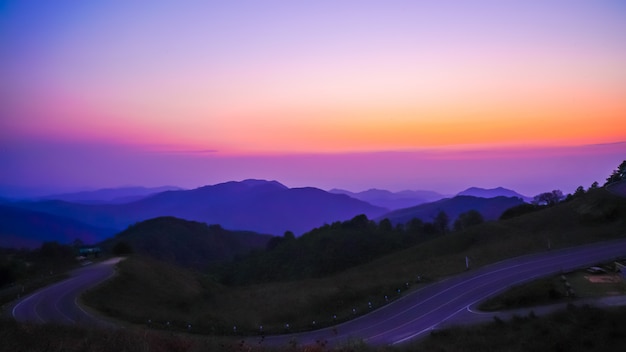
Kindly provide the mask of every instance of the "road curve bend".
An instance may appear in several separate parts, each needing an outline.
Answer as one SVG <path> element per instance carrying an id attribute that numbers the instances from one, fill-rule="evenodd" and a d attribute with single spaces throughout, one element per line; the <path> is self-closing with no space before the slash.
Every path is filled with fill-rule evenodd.
<path id="1" fill-rule="evenodd" d="M 452 322 L 462 323 L 466 320 L 468 311 L 471 306 L 512 286 L 541 277 L 582 267 L 596 264 L 603 261 L 626 257 L 626 238 L 524 256 L 510 259 L 493 264 L 449 278 L 412 292 L 390 304 L 358 318 L 329 328 L 308 332 L 276 336 L 265 336 L 263 343 L 279 345 L 295 342 L 302 345 L 316 344 L 320 340 L 332 345 L 357 340 L 361 340 L 374 345 L 387 345 L 407 342 L 423 336 L 436 328 Z M 249 338 L 249 342 L 257 342 L 258 338 Z"/>
<path id="2" fill-rule="evenodd" d="M 467 313 L 473 305 L 512 286 L 544 276 L 567 271 L 609 260 L 626 257 L 626 239 L 616 240 L 556 250 L 509 259 L 467 272 L 435 283 L 407 294 L 394 302 L 353 320 L 331 327 L 313 331 L 292 334 L 244 338 L 247 343 L 281 346 L 295 342 L 300 345 L 311 345 L 321 341 L 334 345 L 356 340 L 361 340 L 374 345 L 387 345 L 407 342 L 423 336 L 434 329 L 453 322 L 463 323 L 467 318 Z M 81 293 L 112 276 L 119 258 L 74 271 L 71 278 L 38 291 L 20 301 L 13 307 L 12 314 L 16 320 L 24 322 L 74 324 L 88 324 L 101 326 L 112 325 L 81 308 L 77 301 Z"/>
<path id="3" fill-rule="evenodd" d="M 37 291 L 23 298 L 14 305 L 11 311 L 13 318 L 20 322 L 42 323 L 75 324 L 110 327 L 112 324 L 90 313 L 79 304 L 79 297 L 85 291 L 112 277 L 115 273 L 115 266 L 122 258 L 115 258 L 77 269 L 70 273 L 71 277 Z"/>

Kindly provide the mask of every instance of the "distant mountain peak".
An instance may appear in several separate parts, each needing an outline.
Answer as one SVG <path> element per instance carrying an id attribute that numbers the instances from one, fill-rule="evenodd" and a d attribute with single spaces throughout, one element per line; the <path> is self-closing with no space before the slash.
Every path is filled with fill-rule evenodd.
<path id="1" fill-rule="evenodd" d="M 341 189 L 336 189 L 336 188 L 329 191 L 331 193 L 348 195 L 349 196 L 369 203 L 378 206 L 392 210 L 410 207 L 416 205 L 438 200 L 444 197 L 444 196 L 438 193 L 431 191 L 415 190 L 417 191 L 406 190 L 398 192 L 393 192 L 382 189 L 373 188 L 356 193 Z"/>
<path id="2" fill-rule="evenodd" d="M 163 216 L 174 216 L 182 219 L 220 225 L 227 229 L 247 230 L 277 235 L 281 235 L 288 230 L 298 235 L 324 224 L 349 219 L 359 214 L 365 214 L 369 217 L 379 216 L 389 210 L 349 197 L 329 193 L 318 188 L 309 187 L 299 188 L 289 188 L 279 182 L 253 179 L 240 181 L 232 181 L 185 190 L 163 192 L 128 203 L 112 204 L 47 203 L 42 201 L 27 203 L 20 203 L 20 207 L 36 210 L 80 220 L 98 227 L 112 228 L 121 230 L 130 225 L 148 219 Z"/>
<path id="3" fill-rule="evenodd" d="M 268 185 L 276 186 L 284 189 L 288 189 L 288 187 L 279 182 L 275 180 L 270 180 L 272 181 L 260 179 L 246 179 L 242 181 L 240 181 L 240 183 L 248 186 L 251 187 L 263 186 Z"/>
<path id="4" fill-rule="evenodd" d="M 471 196 L 483 198 L 493 198 L 502 196 L 507 197 L 516 197 L 528 201 L 530 198 L 521 194 L 516 192 L 516 191 L 499 186 L 499 187 L 489 189 L 477 187 L 471 187 L 457 194 L 459 196 Z"/>
<path id="5" fill-rule="evenodd" d="M 138 200 L 158 193 L 170 191 L 177 191 L 182 190 L 182 188 L 174 186 L 147 187 L 139 186 L 123 186 L 125 187 L 113 188 L 105 188 L 89 191 L 82 191 L 78 192 L 52 195 L 37 198 L 40 200 L 60 200 L 64 201 L 88 204 L 107 203 L 125 203 Z"/>
<path id="6" fill-rule="evenodd" d="M 441 199 L 435 202 L 427 203 L 408 208 L 395 210 L 380 217 L 379 219 L 387 218 L 395 224 L 400 223 L 406 223 L 412 219 L 417 218 L 423 221 L 432 221 L 439 212 L 443 211 L 448 215 L 451 222 L 461 214 L 470 210 L 475 210 L 481 213 L 486 220 L 493 220 L 498 219 L 505 210 L 517 205 L 522 204 L 523 200 L 519 197 L 496 196 L 492 197 L 479 197 L 471 195 L 458 195 L 454 197 Z"/>
<path id="7" fill-rule="evenodd" d="M 230 181 L 209 185 L 202 186 L 195 189 L 189 190 L 190 191 L 200 190 L 209 191 L 216 189 L 245 191 L 255 189 L 279 189 L 284 190 L 289 189 L 288 187 L 275 180 L 270 181 L 261 179 L 246 179 L 239 181 Z"/>
<path id="8" fill-rule="evenodd" d="M 389 196 L 393 195 L 393 192 L 386 190 L 379 189 L 375 188 L 372 188 L 360 193 L 362 193 L 362 194 L 381 195 Z"/>

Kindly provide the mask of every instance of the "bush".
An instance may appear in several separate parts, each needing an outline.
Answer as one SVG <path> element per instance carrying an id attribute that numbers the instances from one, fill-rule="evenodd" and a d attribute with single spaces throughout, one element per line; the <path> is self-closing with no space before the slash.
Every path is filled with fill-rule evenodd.
<path id="1" fill-rule="evenodd" d="M 119 255 L 117 256 L 123 255 L 127 255 L 133 253 L 133 250 L 131 246 L 127 242 L 121 241 L 117 243 L 116 243 L 112 249 L 114 255 Z"/>
<path id="2" fill-rule="evenodd" d="M 541 209 L 541 207 L 533 204 L 524 203 L 513 207 L 508 209 L 500 216 L 500 220 L 504 220 L 516 217 L 530 213 Z"/>

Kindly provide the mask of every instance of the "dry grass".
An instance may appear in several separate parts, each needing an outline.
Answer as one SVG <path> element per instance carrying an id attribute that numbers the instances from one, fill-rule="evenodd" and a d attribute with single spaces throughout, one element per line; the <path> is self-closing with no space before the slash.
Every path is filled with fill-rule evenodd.
<path id="1" fill-rule="evenodd" d="M 576 293 L 577 297 L 586 298 L 607 296 L 614 295 L 621 295 L 626 294 L 626 283 L 621 275 L 615 273 L 611 273 L 602 275 L 593 275 L 583 271 L 578 271 L 567 275 L 567 278 Z"/>
<path id="2" fill-rule="evenodd" d="M 480 309 L 487 311 L 493 311 L 529 307 L 564 302 L 575 302 L 579 299 L 601 297 L 626 294 L 626 283 L 621 275 L 614 273 L 609 273 L 600 275 L 590 274 L 584 270 L 579 270 L 562 275 L 551 276 L 513 287 L 499 295 L 493 297 L 482 303 Z M 570 297 L 566 284 L 576 293 Z"/>

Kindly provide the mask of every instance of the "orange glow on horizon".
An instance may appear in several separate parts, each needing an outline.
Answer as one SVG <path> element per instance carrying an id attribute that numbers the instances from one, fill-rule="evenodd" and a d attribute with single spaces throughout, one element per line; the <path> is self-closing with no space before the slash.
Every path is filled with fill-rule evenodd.
<path id="1" fill-rule="evenodd" d="M 59 138 L 77 138 L 86 140 L 131 141 L 135 144 L 154 145 L 179 145 L 181 149 L 216 150 L 225 154 L 333 153 L 417 149 L 435 147 L 472 145 L 577 145 L 626 141 L 626 130 L 621 128 L 626 111 L 626 105 L 613 99 L 600 99 L 593 97 L 564 104 L 558 99 L 546 102 L 536 101 L 526 104 L 519 102 L 495 102 L 491 105 L 459 104 L 451 106 L 409 107 L 403 109 L 379 107 L 344 109 L 297 109 L 260 112 L 252 111 L 237 115 L 233 114 L 217 118 L 206 118 L 201 112 L 189 111 L 179 118 L 161 121 L 147 117 L 139 119 L 143 112 L 120 109 L 105 109 L 79 102 L 61 99 L 31 108 L 34 114 L 55 111 L 47 125 L 29 127 L 30 135 L 53 135 Z M 128 114 L 136 117 L 132 119 L 125 119 Z"/>

